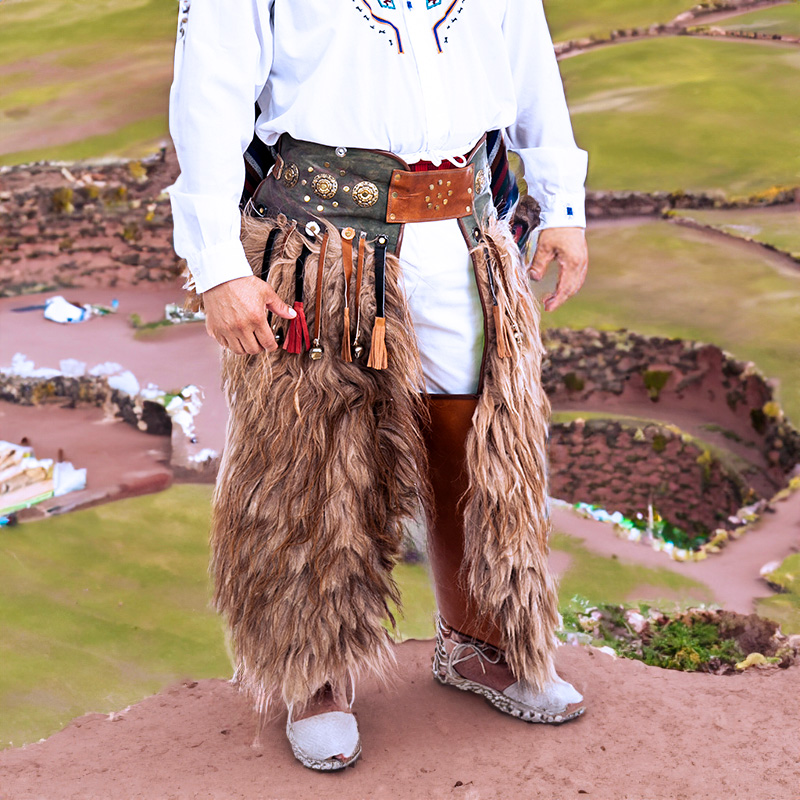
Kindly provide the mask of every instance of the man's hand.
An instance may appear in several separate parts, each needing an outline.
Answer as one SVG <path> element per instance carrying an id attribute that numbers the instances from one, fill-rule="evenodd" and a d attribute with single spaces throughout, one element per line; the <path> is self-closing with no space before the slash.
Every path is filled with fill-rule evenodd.
<path id="1" fill-rule="evenodd" d="M 588 266 L 588 251 L 583 228 L 563 227 L 561 228 L 547 228 L 540 231 L 533 260 L 529 268 L 529 276 L 537 282 L 543 278 L 551 261 L 557 259 L 559 266 L 559 275 L 555 291 L 543 299 L 544 309 L 552 312 L 579 291 L 584 282 Z"/>
<path id="2" fill-rule="evenodd" d="M 206 331 L 223 346 L 240 355 L 276 350 L 278 346 L 267 322 L 267 309 L 286 320 L 296 317 L 296 312 L 281 300 L 270 285 L 256 276 L 232 279 L 209 289 L 202 294 L 206 319 Z"/>

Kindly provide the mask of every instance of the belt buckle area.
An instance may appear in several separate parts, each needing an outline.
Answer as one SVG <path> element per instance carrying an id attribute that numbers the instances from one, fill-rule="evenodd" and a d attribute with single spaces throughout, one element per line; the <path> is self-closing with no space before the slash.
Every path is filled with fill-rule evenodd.
<path id="1" fill-rule="evenodd" d="M 387 223 L 401 223 L 455 219 L 472 214 L 475 190 L 475 172 L 472 163 L 460 168 L 414 172 L 398 169 L 394 170 L 390 181 L 386 217 Z"/>

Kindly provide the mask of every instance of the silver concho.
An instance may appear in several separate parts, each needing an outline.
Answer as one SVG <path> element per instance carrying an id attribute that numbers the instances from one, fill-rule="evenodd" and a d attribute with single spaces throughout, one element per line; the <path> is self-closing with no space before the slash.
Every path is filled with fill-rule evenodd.
<path id="1" fill-rule="evenodd" d="M 474 189 L 476 195 L 480 195 L 486 188 L 488 181 L 487 177 L 488 167 L 478 170 L 475 174 L 475 182 Z"/>
<path id="2" fill-rule="evenodd" d="M 338 183 L 332 174 L 325 173 L 319 173 L 312 179 L 311 186 L 316 195 L 323 199 L 330 199 L 334 197 L 338 189 Z"/>
<path id="3" fill-rule="evenodd" d="M 285 165 L 283 172 L 283 179 L 288 188 L 292 188 L 297 184 L 299 176 L 299 170 L 296 164 L 290 162 Z"/>
<path id="4" fill-rule="evenodd" d="M 354 186 L 352 190 L 352 196 L 355 203 L 361 207 L 365 208 L 373 206 L 378 201 L 379 195 L 379 189 L 374 183 L 367 181 L 361 181 Z"/>

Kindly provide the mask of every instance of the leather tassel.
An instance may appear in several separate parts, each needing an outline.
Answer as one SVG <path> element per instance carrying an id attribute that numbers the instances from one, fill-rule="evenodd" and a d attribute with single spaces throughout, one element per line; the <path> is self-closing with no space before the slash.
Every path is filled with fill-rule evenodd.
<path id="1" fill-rule="evenodd" d="M 348 226 L 341 231 L 341 244 L 344 284 L 344 307 L 343 332 L 341 350 L 341 358 L 347 363 L 352 363 L 352 357 L 350 335 L 350 285 L 353 268 L 353 253 L 352 242 L 355 236 L 355 230 Z"/>
<path id="2" fill-rule="evenodd" d="M 386 369 L 388 365 L 388 357 L 385 342 L 385 317 L 375 317 L 372 334 L 370 351 L 367 366 L 377 370 Z"/>
<path id="3" fill-rule="evenodd" d="M 374 369 L 386 369 L 388 365 L 388 356 L 385 341 L 385 261 L 387 241 L 386 237 L 381 235 L 377 239 L 374 249 L 374 268 L 375 280 L 376 314 L 373 327 L 370 350 L 367 366 Z"/>
<path id="4" fill-rule="evenodd" d="M 309 248 L 304 244 L 300 256 L 296 259 L 295 270 L 295 298 L 293 306 L 297 316 L 291 320 L 287 336 L 283 346 L 284 350 L 291 353 L 299 354 L 310 348 L 311 344 L 309 332 L 303 304 L 304 276 L 304 267 L 306 258 L 311 254 Z"/>
<path id="5" fill-rule="evenodd" d="M 499 358 L 506 358 L 511 356 L 511 345 L 509 337 L 508 327 L 505 323 L 505 315 L 504 310 L 499 304 L 493 306 L 493 315 L 495 327 L 497 352 Z"/>
<path id="6" fill-rule="evenodd" d="M 286 352 L 299 354 L 310 348 L 311 342 L 306 318 L 302 301 L 295 301 L 293 307 L 297 314 L 297 316 L 291 320 L 287 337 L 284 343 L 283 348 Z"/>
<path id="7" fill-rule="evenodd" d="M 344 307 L 344 327 L 342 341 L 341 356 L 344 361 L 348 363 L 352 363 L 352 357 L 350 337 L 350 312 L 349 307 Z"/>

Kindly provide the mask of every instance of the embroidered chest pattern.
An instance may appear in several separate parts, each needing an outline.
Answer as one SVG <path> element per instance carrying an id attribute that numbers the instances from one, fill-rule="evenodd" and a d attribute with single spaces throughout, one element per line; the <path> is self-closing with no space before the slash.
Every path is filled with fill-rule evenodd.
<path id="1" fill-rule="evenodd" d="M 443 50 L 443 46 L 449 43 L 449 32 L 453 26 L 458 22 L 459 16 L 463 11 L 467 0 L 451 0 L 443 16 L 437 21 L 433 27 L 433 32 L 437 49 L 440 54 Z M 428 4 L 428 8 L 441 5 L 442 0 L 436 0 L 432 2 L 429 0 Z"/>
<path id="2" fill-rule="evenodd" d="M 376 4 L 374 10 L 372 4 L 366 0 L 353 0 L 357 12 L 369 23 L 371 28 L 381 35 L 385 36 L 389 46 L 396 46 L 399 54 L 404 53 L 401 35 L 399 29 L 389 20 L 377 13 L 382 9 L 395 10 L 395 0 L 372 0 Z"/>

